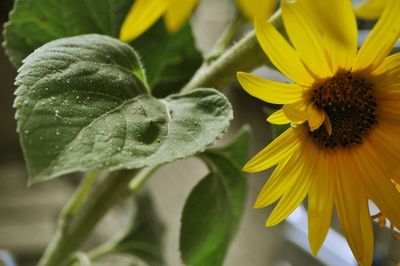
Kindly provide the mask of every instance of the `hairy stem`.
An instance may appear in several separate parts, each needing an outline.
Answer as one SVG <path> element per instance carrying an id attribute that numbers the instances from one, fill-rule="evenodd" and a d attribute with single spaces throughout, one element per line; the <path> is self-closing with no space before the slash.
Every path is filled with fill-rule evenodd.
<path id="1" fill-rule="evenodd" d="M 211 87 L 220 90 L 224 89 L 236 80 L 236 72 L 241 71 L 251 71 L 263 65 L 272 65 L 270 61 L 269 61 L 259 45 L 254 30 L 223 53 L 220 57 L 210 63 L 206 61 L 189 82 L 182 90 L 183 93 L 194 89 Z M 277 11 L 271 18 L 270 20 L 273 25 L 281 31 L 283 29 L 280 11 Z"/>
<path id="2" fill-rule="evenodd" d="M 96 225 L 111 207 L 122 198 L 130 194 L 129 189 L 129 184 L 138 171 L 136 170 L 123 170 L 112 173 L 103 178 L 95 185 L 90 189 L 93 182 L 93 175 L 89 175 L 83 180 L 81 185 L 64 209 L 61 214 L 58 228 L 55 235 L 46 250 L 38 265 L 41 266 L 60 266 L 64 264 L 71 254 L 75 252 L 84 242 L 89 236 Z"/>
<path id="3" fill-rule="evenodd" d="M 238 30 L 242 27 L 245 22 L 245 19 L 239 14 L 237 14 L 235 18 L 228 26 L 216 42 L 211 50 L 211 52 L 206 56 L 205 60 L 207 64 L 209 64 L 217 59 L 222 55 L 232 42 Z"/>

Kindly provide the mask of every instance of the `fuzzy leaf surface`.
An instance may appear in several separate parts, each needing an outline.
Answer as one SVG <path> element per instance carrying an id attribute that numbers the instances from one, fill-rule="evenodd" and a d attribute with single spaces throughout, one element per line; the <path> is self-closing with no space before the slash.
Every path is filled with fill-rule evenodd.
<path id="1" fill-rule="evenodd" d="M 138 168 L 161 164 L 194 155 L 216 141 L 227 128 L 232 117 L 232 109 L 227 99 L 220 93 L 211 89 L 199 89 L 186 94 L 170 96 L 164 99 L 157 99 L 149 95 L 144 74 L 135 52 L 130 46 L 110 37 L 97 35 L 85 35 L 56 40 L 39 48 L 24 61 L 24 65 L 20 68 L 16 83 L 18 87 L 16 101 L 18 128 L 22 146 L 32 183 L 38 182 L 71 172 L 99 169 L 113 170 Z"/>

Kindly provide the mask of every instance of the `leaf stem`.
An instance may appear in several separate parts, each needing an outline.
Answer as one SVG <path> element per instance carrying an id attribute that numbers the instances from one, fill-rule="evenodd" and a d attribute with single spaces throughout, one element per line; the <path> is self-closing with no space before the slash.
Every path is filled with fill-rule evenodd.
<path id="1" fill-rule="evenodd" d="M 96 225 L 111 207 L 122 198 L 130 194 L 128 186 L 132 179 L 138 172 L 138 170 L 122 170 L 110 174 L 102 179 L 92 187 L 95 176 L 94 174 L 87 175 L 76 192 L 63 210 L 60 217 L 58 228 L 55 235 L 46 250 L 38 265 L 41 266 L 58 266 L 65 265 L 66 261 L 72 253 L 76 251 L 84 242 L 89 236 Z"/>
<path id="2" fill-rule="evenodd" d="M 133 194 L 139 191 L 139 190 L 145 183 L 148 179 L 148 178 L 152 176 L 154 172 L 158 170 L 162 165 L 158 165 L 156 166 L 148 167 L 144 168 L 136 175 L 134 179 L 131 180 L 128 186 L 128 187 L 130 194 Z"/>
<path id="3" fill-rule="evenodd" d="M 268 65 L 272 66 L 272 63 L 266 57 L 258 43 L 254 30 L 227 50 L 221 56 L 211 63 L 205 62 L 199 69 L 188 83 L 182 90 L 182 92 L 187 92 L 195 89 L 211 87 L 220 90 L 224 89 L 236 80 L 236 71 L 251 71 L 260 66 L 264 65 Z M 280 31 L 283 31 L 280 9 L 270 18 L 270 22 Z"/>
<path id="4" fill-rule="evenodd" d="M 62 223 L 67 223 L 74 215 L 79 209 L 79 208 L 86 200 L 89 192 L 95 180 L 98 175 L 98 172 L 94 171 L 86 173 L 86 174 L 81 182 L 81 183 L 78 188 L 74 194 L 69 200 L 62 210 L 60 216 L 64 218 L 59 221 L 60 223 L 61 228 L 65 225 Z"/>
<path id="5" fill-rule="evenodd" d="M 88 252 L 86 256 L 87 258 L 90 262 L 94 261 L 99 258 L 103 257 L 114 252 L 117 243 L 114 239 L 111 240 L 96 248 Z M 78 252 L 75 256 L 75 258 L 71 261 L 70 265 L 73 266 L 82 266 L 80 261 L 79 254 Z"/>

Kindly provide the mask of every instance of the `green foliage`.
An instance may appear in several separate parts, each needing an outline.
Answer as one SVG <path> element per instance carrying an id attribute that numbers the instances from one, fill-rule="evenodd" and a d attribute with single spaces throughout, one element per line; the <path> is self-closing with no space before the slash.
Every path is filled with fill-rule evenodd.
<path id="1" fill-rule="evenodd" d="M 202 63 L 202 57 L 200 53 L 196 48 L 189 23 L 177 33 L 172 35 L 167 32 L 162 21 L 160 21 L 147 31 L 147 32 L 130 44 L 138 51 L 146 69 L 146 72 L 152 92 L 155 97 L 164 97 L 170 94 L 178 92 L 191 78 Z"/>
<path id="2" fill-rule="evenodd" d="M 32 182 L 37 182 L 75 171 L 87 171 L 95 169 L 107 169 L 112 171 L 126 168 L 130 169 L 161 164 L 193 155 L 214 143 L 227 128 L 232 117 L 232 109 L 227 99 L 219 92 L 209 89 L 196 90 L 183 95 L 173 95 L 164 99 L 156 99 L 147 94 L 144 75 L 135 53 L 130 46 L 109 37 L 97 35 L 86 35 L 55 40 L 38 49 L 25 60 L 17 78 L 17 97 L 16 101 L 18 128 L 23 150 Z"/>
<path id="3" fill-rule="evenodd" d="M 215 153 L 229 160 L 241 169 L 243 165 L 247 162 L 248 158 L 250 144 L 251 134 L 251 130 L 248 125 L 244 125 L 235 136 L 233 141 L 227 145 L 219 147 L 212 147 L 207 149 L 206 153 Z"/>
<path id="4" fill-rule="evenodd" d="M 146 262 L 150 266 L 163 265 L 162 246 L 162 240 L 165 229 L 163 224 L 155 211 L 152 200 L 149 194 L 145 192 L 138 194 L 135 198 L 137 209 L 132 218 L 132 223 L 130 227 L 116 243 L 114 247 L 114 252 L 121 252 L 130 254 L 135 256 Z"/>
<path id="5" fill-rule="evenodd" d="M 4 44 L 5 50 L 11 62 L 17 67 L 22 64 L 22 60 L 39 47 L 46 43 L 56 39 L 90 33 L 97 33 L 114 37 L 118 37 L 121 25 L 130 7 L 132 0 L 110 0 L 106 1 L 90 0 L 83 1 L 79 0 L 17 0 L 10 16 L 10 21 L 5 24 L 4 36 L 5 40 Z M 195 44 L 189 23 L 175 35 L 167 33 L 163 22 L 159 21 L 144 34 L 130 44 L 139 52 L 144 63 L 152 92 L 155 97 L 165 97 L 180 90 L 190 79 L 202 63 L 202 57 Z"/>
<path id="6" fill-rule="evenodd" d="M 105 1 L 93 0 L 16 0 L 13 9 L 10 14 L 10 20 L 5 24 L 4 33 L 5 42 L 4 45 L 6 52 L 11 62 L 17 67 L 22 64 L 22 60 L 37 48 L 50 41 L 60 38 L 90 33 L 97 33 L 107 35 L 114 37 L 118 37 L 121 24 L 129 10 L 132 0 L 109 0 Z"/>
<path id="7" fill-rule="evenodd" d="M 142 265 L 157 266 L 165 264 L 163 259 L 162 250 L 162 241 L 164 234 L 165 228 L 163 223 L 155 210 L 151 195 L 146 190 L 130 198 L 130 206 L 135 211 L 131 211 L 131 222 L 128 227 L 116 235 L 115 237 L 87 253 L 79 252 L 69 264 L 72 266 L 91 265 Z"/>
<path id="8" fill-rule="evenodd" d="M 180 247 L 183 260 L 187 265 L 195 266 L 199 265 L 222 265 L 225 256 L 231 241 L 238 227 L 243 210 L 246 198 L 246 183 L 242 172 L 240 168 L 247 159 L 250 135 L 249 130 L 246 126 L 235 139 L 232 143 L 224 147 L 208 149 L 200 156 L 206 163 L 210 172 L 204 179 L 199 182 L 190 194 L 185 204 L 182 216 L 182 221 L 180 241 Z"/>
<path id="9" fill-rule="evenodd" d="M 275 138 L 279 136 L 283 133 L 292 126 L 289 124 L 279 125 L 271 124 L 272 134 L 273 138 Z"/>

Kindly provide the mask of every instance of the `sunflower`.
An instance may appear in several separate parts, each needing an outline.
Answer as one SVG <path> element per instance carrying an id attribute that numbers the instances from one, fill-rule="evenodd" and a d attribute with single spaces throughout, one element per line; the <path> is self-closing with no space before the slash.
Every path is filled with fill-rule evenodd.
<path id="1" fill-rule="evenodd" d="M 364 0 L 364 1 L 356 6 L 355 7 L 355 12 L 358 17 L 371 20 L 379 18 L 388 0 Z"/>
<path id="2" fill-rule="evenodd" d="M 121 28 L 120 35 L 120 40 L 127 42 L 134 39 L 143 33 L 153 25 L 160 17 L 164 15 L 164 20 L 167 30 L 171 33 L 177 32 L 188 18 L 198 3 L 198 0 L 136 0 L 132 6 Z M 236 1 L 244 16 L 249 19 L 252 20 L 254 16 L 262 16 L 267 17 L 272 13 L 274 6 L 274 0 L 238 0 Z"/>
<path id="3" fill-rule="evenodd" d="M 320 6 L 318 18 L 335 17 L 344 37 L 341 41 L 333 37 L 334 30 L 324 27 L 332 24 L 316 21 L 310 11 L 315 9 L 314 1 L 283 1 L 281 5 L 282 17 L 291 44 L 265 19 L 255 19 L 254 25 L 258 40 L 265 53 L 278 70 L 289 78 L 294 83 L 282 83 L 261 78 L 251 74 L 238 72 L 238 80 L 248 93 L 268 103 L 283 104 L 282 108 L 268 117 L 267 121 L 278 125 L 291 123 L 291 127 L 249 161 L 244 167 L 245 172 L 258 172 L 276 166 L 274 171 L 259 194 L 255 203 L 255 208 L 263 208 L 279 200 L 266 222 L 266 226 L 274 226 L 282 221 L 308 197 L 308 220 L 310 248 L 314 255 L 318 252 L 325 238 L 331 223 L 333 209 L 335 205 L 342 230 L 356 259 L 363 265 L 371 265 L 374 245 L 372 223 L 369 211 L 368 200 L 372 200 L 394 227 L 400 228 L 400 194 L 392 180 L 400 184 L 400 175 L 393 175 L 400 168 L 400 53 L 388 56 L 400 33 L 400 0 L 388 0 L 381 17 L 369 34 L 361 48 L 357 49 L 357 29 L 355 16 L 349 0 L 336 0 Z M 331 8 L 331 5 L 340 6 L 340 9 Z"/>

